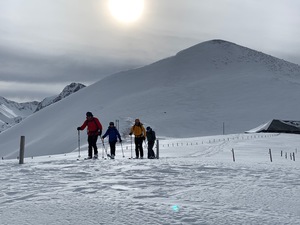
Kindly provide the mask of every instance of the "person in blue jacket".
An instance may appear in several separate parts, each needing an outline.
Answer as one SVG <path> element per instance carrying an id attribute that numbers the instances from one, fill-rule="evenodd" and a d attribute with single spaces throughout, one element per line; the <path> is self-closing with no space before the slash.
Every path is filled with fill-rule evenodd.
<path id="1" fill-rule="evenodd" d="M 113 160 L 115 156 L 116 144 L 118 138 L 121 144 L 122 140 L 119 132 L 116 127 L 115 127 L 113 122 L 110 122 L 107 130 L 103 136 L 102 137 L 103 140 L 106 136 L 109 136 L 109 141 L 110 147 L 111 157 Z"/>

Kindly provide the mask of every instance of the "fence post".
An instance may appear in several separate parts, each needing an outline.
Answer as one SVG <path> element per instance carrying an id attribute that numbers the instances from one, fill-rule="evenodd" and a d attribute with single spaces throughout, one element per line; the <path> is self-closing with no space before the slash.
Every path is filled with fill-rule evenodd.
<path id="1" fill-rule="evenodd" d="M 272 163 L 272 154 L 271 149 L 269 149 L 270 160 Z"/>
<path id="2" fill-rule="evenodd" d="M 24 155 L 25 141 L 25 136 L 21 136 L 20 143 L 20 151 L 19 164 L 23 164 L 24 162 Z"/>
<path id="3" fill-rule="evenodd" d="M 293 161 L 295 161 L 295 152 L 293 152 Z"/>
<path id="4" fill-rule="evenodd" d="M 235 162 L 235 158 L 234 149 L 232 148 L 233 161 L 234 162 Z"/>
<path id="5" fill-rule="evenodd" d="M 157 146 L 156 153 L 156 158 L 159 159 L 159 141 L 158 138 L 156 142 L 158 142 L 155 144 L 157 144 L 156 148 Z"/>
<path id="6" fill-rule="evenodd" d="M 115 126 L 117 129 L 118 131 L 119 129 L 119 120 L 117 118 L 115 121 Z"/>

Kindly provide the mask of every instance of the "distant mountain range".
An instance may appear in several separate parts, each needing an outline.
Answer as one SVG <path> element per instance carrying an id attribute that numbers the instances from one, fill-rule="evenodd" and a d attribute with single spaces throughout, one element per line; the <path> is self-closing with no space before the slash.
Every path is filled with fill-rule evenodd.
<path id="1" fill-rule="evenodd" d="M 38 155 L 65 153 L 78 150 L 78 145 L 76 128 L 84 123 L 86 111 L 90 111 L 99 118 L 105 131 L 110 121 L 118 120 L 120 129 L 124 142 L 130 141 L 129 128 L 138 117 L 145 126 L 151 126 L 156 132 L 158 138 L 172 137 L 177 138 L 239 133 L 247 131 L 273 119 L 290 120 L 299 121 L 300 106 L 299 102 L 300 88 L 300 66 L 272 56 L 224 40 L 212 40 L 195 45 L 172 56 L 143 67 L 113 74 L 32 115 L 21 123 L 0 134 L 0 157 L 13 158 L 17 156 L 19 151 L 19 139 L 20 135 L 26 135 L 26 153 L 28 157 Z M 82 150 L 86 150 L 86 132 L 81 132 Z M 177 150 L 184 151 L 184 147 Z"/>
<path id="2" fill-rule="evenodd" d="M 0 97 L 0 132 L 1 132 L 7 129 L 20 122 L 25 118 L 32 114 L 36 109 L 39 103 L 39 102 L 36 101 L 23 103 L 19 103 L 5 99 L 4 97 Z"/>
<path id="3" fill-rule="evenodd" d="M 35 101 L 23 103 L 19 103 L 3 98 L 5 97 L 0 97 L 0 132 L 1 132 L 21 122 L 22 120 L 36 112 L 52 104 L 57 102 L 70 95 L 85 87 L 85 85 L 78 83 L 72 83 L 66 86 L 60 94 L 50 97 L 48 97 L 41 101 L 42 102 Z"/>
<path id="4" fill-rule="evenodd" d="M 54 103 L 59 101 L 68 96 L 76 92 L 85 87 L 86 87 L 85 85 L 78 83 L 71 83 L 70 85 L 66 86 L 63 90 L 59 95 L 46 98 L 38 104 L 36 109 L 35 112 L 36 112 Z"/>

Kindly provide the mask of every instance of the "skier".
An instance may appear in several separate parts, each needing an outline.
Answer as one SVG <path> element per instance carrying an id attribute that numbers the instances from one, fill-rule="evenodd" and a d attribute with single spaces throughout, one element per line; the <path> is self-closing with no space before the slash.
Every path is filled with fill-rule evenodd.
<path id="1" fill-rule="evenodd" d="M 86 115 L 86 119 L 84 122 L 81 127 L 77 127 L 77 130 L 84 130 L 87 126 L 88 144 L 88 155 L 87 159 L 91 159 L 92 158 L 93 148 L 94 150 L 94 159 L 96 159 L 98 158 L 98 154 L 97 143 L 98 135 L 101 136 L 102 132 L 102 126 L 98 118 L 94 117 L 92 113 L 91 112 L 87 112 Z"/>
<path id="2" fill-rule="evenodd" d="M 148 143 L 148 159 L 154 159 L 155 157 L 155 152 L 154 154 L 153 148 L 156 138 L 155 131 L 153 131 L 151 127 L 148 126 L 146 129 L 146 135 Z"/>
<path id="3" fill-rule="evenodd" d="M 110 156 L 113 160 L 115 156 L 116 144 L 118 138 L 120 143 L 122 142 L 121 137 L 119 133 L 119 132 L 116 127 L 115 127 L 113 122 L 110 122 L 107 130 L 103 136 L 102 135 L 102 139 L 103 141 L 106 136 L 109 136 L 110 152 L 111 153 Z"/>
<path id="4" fill-rule="evenodd" d="M 134 138 L 135 144 L 136 159 L 137 158 L 139 158 L 139 154 L 142 159 L 144 154 L 143 149 L 143 141 L 145 140 L 146 132 L 146 131 L 143 125 L 138 118 L 137 120 L 136 118 L 135 123 L 131 128 L 131 130 L 129 134 L 130 135 L 134 134 L 135 136 L 135 140 Z"/>

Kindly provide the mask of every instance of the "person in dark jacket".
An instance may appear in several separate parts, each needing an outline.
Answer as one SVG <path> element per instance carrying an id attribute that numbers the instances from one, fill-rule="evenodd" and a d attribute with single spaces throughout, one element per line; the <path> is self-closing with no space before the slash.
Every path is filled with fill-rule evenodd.
<path id="1" fill-rule="evenodd" d="M 98 118 L 94 117 L 92 113 L 91 112 L 87 112 L 86 115 L 86 119 L 82 125 L 82 126 L 77 128 L 77 130 L 84 130 L 87 126 L 88 144 L 88 158 L 86 159 L 90 159 L 92 158 L 93 148 L 94 150 L 94 158 L 98 158 L 98 153 L 97 144 L 98 135 L 101 136 L 102 132 L 102 126 Z"/>
<path id="2" fill-rule="evenodd" d="M 113 122 L 110 122 L 107 130 L 103 136 L 102 137 L 103 140 L 106 136 L 109 136 L 109 141 L 111 157 L 113 160 L 115 156 L 115 154 L 117 139 L 119 139 L 120 144 L 122 141 L 120 134 L 116 127 L 115 127 Z"/>
<path id="3" fill-rule="evenodd" d="M 146 135 L 148 143 L 148 159 L 153 159 L 155 158 L 155 154 L 153 148 L 156 138 L 155 132 L 153 131 L 151 127 L 147 127 L 146 130 Z"/>

